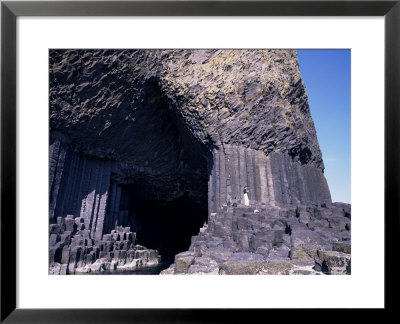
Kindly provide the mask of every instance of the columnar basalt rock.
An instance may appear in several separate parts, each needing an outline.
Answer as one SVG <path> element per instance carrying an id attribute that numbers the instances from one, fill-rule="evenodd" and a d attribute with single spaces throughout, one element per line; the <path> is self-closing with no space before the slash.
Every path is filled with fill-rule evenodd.
<path id="1" fill-rule="evenodd" d="M 305 88 L 299 70 L 296 51 L 292 50 L 52 50 L 50 54 L 50 125 L 52 130 L 58 130 L 71 139 L 81 152 L 95 157 L 122 160 L 127 164 L 145 166 L 145 161 L 149 162 L 162 173 L 176 167 L 173 162 L 167 165 L 162 161 L 169 151 L 176 148 L 176 132 L 164 130 L 164 121 L 171 119 L 175 121 L 178 131 L 184 135 L 181 139 L 185 153 L 206 149 L 221 148 L 226 144 L 251 148 L 265 153 L 278 152 L 285 153 L 303 164 L 309 164 L 323 170 L 323 164 L 314 126 L 310 115 Z M 162 147 L 161 134 L 168 137 L 171 147 Z M 194 147 L 193 143 L 203 144 Z"/>
<path id="2" fill-rule="evenodd" d="M 160 274 L 221 274 L 251 274 L 255 275 L 280 274 L 351 274 L 350 247 L 350 228 L 341 224 L 350 224 L 350 210 L 348 204 L 333 204 L 321 206 L 314 205 L 293 207 L 280 207 L 256 203 L 250 206 L 238 205 L 236 207 L 224 206 L 210 216 L 208 228 L 192 238 L 190 249 L 175 256 L 175 262 Z M 314 225 L 319 220 L 319 226 Z"/>
<path id="3" fill-rule="evenodd" d="M 124 245 L 124 256 L 115 259 L 109 255 L 106 262 L 94 248 L 102 244 L 109 250 L 108 235 L 114 236 L 116 228 L 140 229 L 131 199 L 164 205 L 187 201 L 197 210 L 208 209 L 208 213 L 192 223 L 192 227 L 209 218 L 209 229 L 197 237 L 185 255 L 178 255 L 173 269 L 164 272 L 185 273 L 302 273 L 310 270 L 300 269 L 296 262 L 318 262 L 324 270 L 333 259 L 321 252 L 318 261 L 315 254 L 342 240 L 342 232 L 350 237 L 350 206 L 333 204 L 324 174 L 324 167 L 295 50 L 50 50 L 50 162 L 49 167 L 50 273 L 62 273 L 118 267 L 132 259 L 125 256 L 132 249 Z M 241 206 L 244 186 L 248 186 L 252 209 Z M 112 238 L 113 248 L 106 253 L 113 253 L 117 240 Z M 241 267 L 246 263 L 252 264 L 248 271 Z M 205 253 L 198 257 L 194 248 Z M 205 241 L 207 248 L 195 244 Z M 187 217 L 191 217 L 193 210 L 187 210 Z"/>
<path id="4" fill-rule="evenodd" d="M 209 200 L 208 205 L 210 213 L 215 212 L 222 204 L 241 201 L 243 196 L 243 190 L 246 185 L 249 189 L 249 200 L 255 201 L 275 206 L 321 205 L 331 203 L 331 198 L 329 188 L 323 173 L 320 169 L 294 161 L 287 155 L 273 152 L 267 156 L 262 152 L 256 150 L 230 145 L 224 145 L 223 149 L 213 151 L 213 166 L 209 182 Z"/>
<path id="5" fill-rule="evenodd" d="M 54 222 L 57 216 L 75 215 L 82 218 L 87 229 L 89 229 L 92 238 L 96 239 L 100 239 L 103 233 L 104 222 L 110 182 L 111 173 L 116 164 L 111 161 L 89 158 L 76 153 L 70 146 L 56 138 L 52 138 L 50 145 L 50 159 L 49 182 L 50 208 L 49 213 L 50 221 Z"/>
<path id="6" fill-rule="evenodd" d="M 85 228 L 85 223 L 82 217 L 73 218 L 73 215 L 69 215 L 65 218 L 61 217 L 57 217 L 57 224 L 50 225 L 50 242 L 49 265 L 49 273 L 55 275 L 62 274 L 87 273 L 92 272 L 122 270 L 130 270 L 142 267 L 155 265 L 159 263 L 160 257 L 156 250 L 147 249 L 141 245 L 135 244 L 136 240 L 136 233 L 132 233 L 129 227 L 117 227 L 108 234 L 103 235 L 102 239 L 92 239 L 90 231 Z"/>

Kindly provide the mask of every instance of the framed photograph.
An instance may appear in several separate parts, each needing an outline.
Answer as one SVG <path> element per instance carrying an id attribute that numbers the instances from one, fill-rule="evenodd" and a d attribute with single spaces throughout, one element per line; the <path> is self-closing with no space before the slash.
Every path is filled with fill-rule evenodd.
<path id="1" fill-rule="evenodd" d="M 327 308 L 360 308 L 393 309 L 390 292 L 397 281 L 388 263 L 394 252 L 393 238 L 398 235 L 399 91 L 399 1 L 114 1 L 66 1 L 3 1 L 1 5 L 1 186 L 1 320 L 7 322 L 107 322 L 232 321 L 272 309 Z"/>

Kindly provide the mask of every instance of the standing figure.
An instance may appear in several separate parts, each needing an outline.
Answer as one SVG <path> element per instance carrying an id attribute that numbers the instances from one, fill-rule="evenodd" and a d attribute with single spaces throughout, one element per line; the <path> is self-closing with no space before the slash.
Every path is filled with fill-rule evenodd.
<path id="1" fill-rule="evenodd" d="M 247 186 L 245 186 L 244 189 L 244 198 L 243 196 L 244 204 L 245 206 L 249 206 L 249 202 L 248 193 L 249 191 Z"/>
<path id="2" fill-rule="evenodd" d="M 208 225 L 206 221 L 205 221 L 202 228 L 200 228 L 200 233 L 206 232 L 204 231 L 207 229 Z"/>

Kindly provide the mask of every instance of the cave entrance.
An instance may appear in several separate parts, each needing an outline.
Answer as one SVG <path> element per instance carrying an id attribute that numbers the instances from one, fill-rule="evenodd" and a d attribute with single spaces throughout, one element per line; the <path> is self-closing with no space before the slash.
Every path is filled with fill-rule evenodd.
<path id="1" fill-rule="evenodd" d="M 146 85 L 143 103 L 135 109 L 135 117 L 130 128 L 126 131 L 131 135 L 121 140 L 118 149 L 124 152 L 125 159 L 112 178 L 111 190 L 108 208 L 108 217 L 103 233 L 111 232 L 115 225 L 124 226 L 130 226 L 132 231 L 137 233 L 137 243 L 151 249 L 157 249 L 165 262 L 172 262 L 176 254 L 185 251 L 189 248 L 192 236 L 197 234 L 208 216 L 208 180 L 212 165 L 211 149 L 195 138 L 193 127 L 189 130 L 182 116 L 174 107 L 175 103 L 171 102 L 163 96 L 156 80 L 152 80 Z"/>
<path id="2" fill-rule="evenodd" d="M 122 186 L 121 207 L 126 216 L 126 222 L 137 235 L 137 243 L 149 248 L 158 250 L 162 257 L 163 262 L 172 263 L 176 254 L 188 250 L 191 242 L 191 237 L 199 233 L 199 229 L 207 219 L 207 205 L 195 201 L 187 194 L 167 202 L 159 200 L 150 200 L 138 195 L 138 188 L 134 185 Z"/>

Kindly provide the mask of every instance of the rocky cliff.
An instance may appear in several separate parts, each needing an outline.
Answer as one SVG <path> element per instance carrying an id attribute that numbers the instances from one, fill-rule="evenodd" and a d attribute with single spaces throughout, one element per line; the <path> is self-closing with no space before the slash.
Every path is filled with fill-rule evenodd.
<path id="1" fill-rule="evenodd" d="M 237 205 L 229 206 L 225 205 L 216 212 L 210 214 L 208 227 L 201 229 L 198 235 L 193 236 L 188 251 L 177 254 L 173 264 L 160 274 L 189 275 L 193 274 L 208 275 L 212 274 L 223 275 L 265 275 L 270 274 L 297 275 L 314 275 L 323 274 L 334 275 L 351 273 L 351 241 L 350 237 L 351 221 L 351 207 L 347 204 L 340 203 L 318 206 L 278 207 L 265 204 L 254 203 L 249 206 Z"/>
<path id="2" fill-rule="evenodd" d="M 268 153 L 273 152 L 287 153 L 296 161 L 323 169 L 323 164 L 314 126 L 310 113 L 305 88 L 300 74 L 296 51 L 292 50 L 78 50 L 55 50 L 50 52 L 50 128 L 67 134 L 78 146 L 82 152 L 97 157 L 139 162 L 137 152 L 143 161 L 161 162 L 167 148 L 160 145 L 160 132 L 174 145 L 173 132 L 163 129 L 162 119 L 177 119 L 179 131 L 209 149 L 216 147 L 222 149 L 225 144 L 242 146 Z M 152 144 L 142 152 L 144 139 Z M 192 143 L 184 138 L 185 144 Z M 154 157 L 154 152 L 159 152 L 158 156 Z"/>
<path id="3" fill-rule="evenodd" d="M 129 226 L 150 245 L 165 246 L 145 236 L 152 230 L 150 224 L 160 223 L 172 233 L 176 231 L 190 240 L 204 221 L 220 211 L 222 207 L 241 203 L 244 186 L 248 186 L 250 203 L 281 208 L 304 206 L 331 206 L 330 190 L 323 174 L 324 166 L 308 104 L 306 91 L 300 74 L 296 51 L 292 50 L 51 50 L 49 55 L 50 105 L 50 224 L 69 215 L 83 220 L 91 239 L 100 240 L 117 226 Z M 159 214 L 164 210 L 172 210 L 166 223 Z M 170 247 L 176 253 L 180 249 L 174 241 Z"/>

